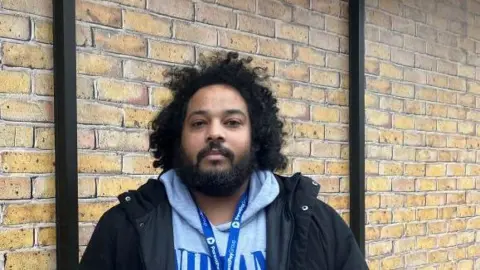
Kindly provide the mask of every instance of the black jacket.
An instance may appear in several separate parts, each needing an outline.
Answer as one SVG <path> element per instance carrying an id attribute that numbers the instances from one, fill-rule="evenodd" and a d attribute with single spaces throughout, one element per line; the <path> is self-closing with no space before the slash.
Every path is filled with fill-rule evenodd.
<path id="1" fill-rule="evenodd" d="M 333 208 L 317 199 L 319 188 L 318 184 L 310 179 L 298 173 L 289 178 L 276 175 L 280 188 L 280 195 L 266 208 L 267 222 L 267 241 L 266 258 L 268 270 L 304 269 L 309 270 L 360 270 L 368 268 L 350 229 Z M 175 269 L 174 245 L 171 210 L 163 184 L 157 180 L 152 179 L 135 191 L 129 191 L 119 196 L 120 204 L 107 211 L 100 219 L 82 258 L 80 265 L 80 270 L 171 270 Z"/>

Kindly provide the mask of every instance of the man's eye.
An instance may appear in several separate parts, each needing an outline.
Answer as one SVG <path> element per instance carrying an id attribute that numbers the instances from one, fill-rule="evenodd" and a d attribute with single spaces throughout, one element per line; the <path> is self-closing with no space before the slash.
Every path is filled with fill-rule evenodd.
<path id="1" fill-rule="evenodd" d="M 204 125 L 206 123 L 202 121 L 196 121 L 198 122 L 193 122 L 192 125 L 192 127 L 200 127 Z"/>
<path id="2" fill-rule="evenodd" d="M 238 121 L 234 120 L 231 120 L 226 122 L 227 126 L 234 127 L 240 126 L 242 124 Z"/>

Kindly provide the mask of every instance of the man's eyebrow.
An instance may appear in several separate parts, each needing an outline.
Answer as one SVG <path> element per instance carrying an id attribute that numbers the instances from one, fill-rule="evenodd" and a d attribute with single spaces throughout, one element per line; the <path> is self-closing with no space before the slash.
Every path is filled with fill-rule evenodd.
<path id="1" fill-rule="evenodd" d="M 242 110 L 238 109 L 229 109 L 225 111 L 224 114 L 227 115 L 239 114 L 245 117 L 247 117 L 247 116 Z M 209 112 L 205 110 L 196 110 L 192 112 L 188 115 L 188 119 L 189 118 L 195 115 L 200 115 L 204 116 L 209 115 Z"/>

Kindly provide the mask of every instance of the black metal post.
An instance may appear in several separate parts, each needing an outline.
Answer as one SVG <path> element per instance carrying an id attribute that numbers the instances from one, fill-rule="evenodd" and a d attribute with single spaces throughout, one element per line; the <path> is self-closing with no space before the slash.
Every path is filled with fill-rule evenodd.
<path id="1" fill-rule="evenodd" d="M 349 59 L 350 81 L 349 104 L 349 118 L 350 164 L 350 226 L 355 236 L 357 242 L 363 254 L 365 254 L 365 107 L 364 103 L 365 85 L 364 59 L 365 51 L 364 26 L 365 12 L 365 7 L 364 0 L 351 0 L 349 3 Z"/>
<path id="2" fill-rule="evenodd" d="M 66 269 L 73 270 L 78 268 L 79 243 L 78 236 L 78 187 L 77 164 L 77 133 L 76 88 L 76 47 L 75 14 L 75 0 L 53 0 L 54 64 L 54 92 L 55 140 L 56 214 L 56 253 L 57 269 Z"/>

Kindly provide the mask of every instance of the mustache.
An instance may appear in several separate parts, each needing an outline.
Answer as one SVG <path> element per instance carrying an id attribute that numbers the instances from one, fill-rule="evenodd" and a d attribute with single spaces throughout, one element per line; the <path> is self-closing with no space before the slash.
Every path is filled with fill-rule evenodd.
<path id="1" fill-rule="evenodd" d="M 200 162 L 203 158 L 207 156 L 209 152 L 214 151 L 215 151 L 224 156 L 232 162 L 233 162 L 234 157 L 234 153 L 230 150 L 222 145 L 219 141 L 211 141 L 210 143 L 197 154 L 197 162 Z"/>

